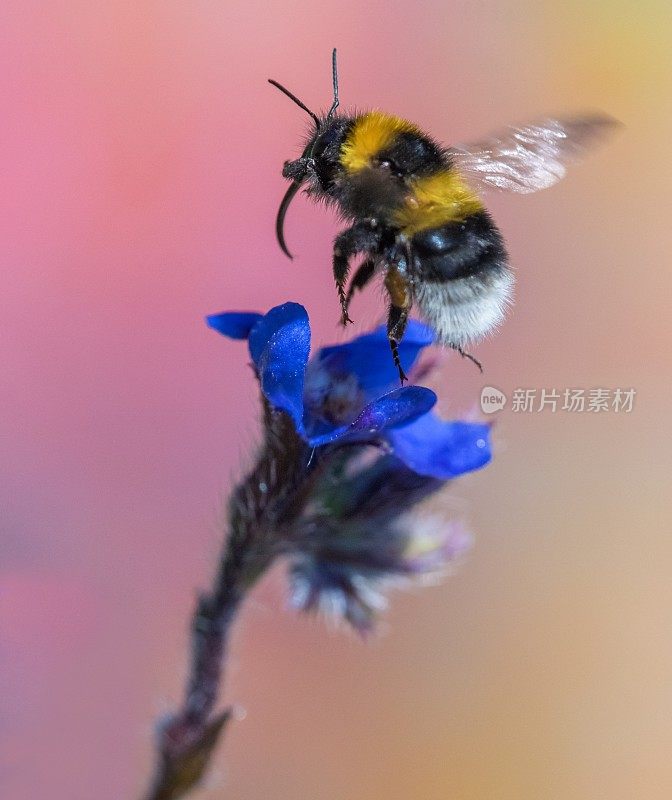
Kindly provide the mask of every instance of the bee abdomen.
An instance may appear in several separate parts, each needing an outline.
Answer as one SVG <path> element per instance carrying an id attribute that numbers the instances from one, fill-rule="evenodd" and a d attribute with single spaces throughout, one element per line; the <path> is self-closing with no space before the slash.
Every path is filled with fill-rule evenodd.
<path id="1" fill-rule="evenodd" d="M 451 346 L 464 346 L 483 337 L 502 321 L 511 299 L 513 279 L 502 237 L 486 211 L 468 216 L 464 221 L 451 223 L 417 233 L 412 239 L 415 279 L 415 299 L 427 320 L 434 328 L 440 341 Z"/>
<path id="2" fill-rule="evenodd" d="M 507 258 L 502 237 L 487 212 L 481 211 L 467 217 L 462 221 L 451 222 L 436 228 L 421 231 L 412 238 L 412 248 L 417 257 L 417 267 L 420 273 L 421 279 L 440 283 L 467 277 L 506 265 Z"/>

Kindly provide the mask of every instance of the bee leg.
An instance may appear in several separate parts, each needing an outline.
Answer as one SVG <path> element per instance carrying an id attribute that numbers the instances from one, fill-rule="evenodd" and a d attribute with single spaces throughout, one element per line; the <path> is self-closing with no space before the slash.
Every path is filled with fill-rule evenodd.
<path id="1" fill-rule="evenodd" d="M 349 318 L 345 286 L 349 270 L 349 259 L 360 252 L 370 253 L 376 251 L 380 238 L 380 234 L 374 225 L 369 221 L 364 221 L 356 224 L 342 232 L 335 238 L 333 256 L 333 271 L 342 313 L 342 325 L 353 321 Z"/>
<path id="2" fill-rule="evenodd" d="M 360 265 L 352 279 L 345 298 L 345 313 L 347 313 L 355 291 L 362 290 L 371 279 L 375 272 L 375 263 L 373 259 L 367 259 Z"/>
<path id="3" fill-rule="evenodd" d="M 385 280 L 385 286 L 390 296 L 391 302 L 387 324 L 387 332 L 394 362 L 398 370 L 402 386 L 407 379 L 399 359 L 398 344 L 403 338 L 412 304 L 412 296 L 411 285 L 407 278 L 402 275 L 395 266 L 391 266 L 388 270 Z"/>
<path id="4" fill-rule="evenodd" d="M 482 374 L 483 372 L 483 368 L 481 362 L 472 355 L 463 350 L 461 346 L 455 345 L 449 345 L 459 353 L 461 357 L 466 358 L 473 362 L 477 367 Z"/>
<path id="5" fill-rule="evenodd" d="M 347 299 L 344 287 L 346 281 L 349 268 L 348 259 L 343 257 L 335 251 L 334 254 L 334 276 L 336 283 L 337 291 L 341 309 L 341 325 L 345 327 L 349 323 L 353 323 L 353 321 L 349 316 Z"/>
<path id="6" fill-rule="evenodd" d="M 394 363 L 398 370 L 401 384 L 403 386 L 404 382 L 408 380 L 400 361 L 398 346 L 403 336 L 407 323 L 410 309 L 405 309 L 391 304 L 388 316 L 387 329 L 388 339 Z"/>

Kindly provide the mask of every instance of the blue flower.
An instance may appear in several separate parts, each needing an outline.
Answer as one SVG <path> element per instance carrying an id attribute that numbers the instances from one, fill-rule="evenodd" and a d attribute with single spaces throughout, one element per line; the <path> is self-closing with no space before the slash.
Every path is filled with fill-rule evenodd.
<path id="1" fill-rule="evenodd" d="M 391 358 L 385 330 L 382 326 L 345 344 L 322 348 L 310 359 L 310 325 L 305 307 L 295 303 L 286 303 L 272 309 L 265 315 L 252 312 L 227 312 L 207 317 L 208 325 L 230 339 L 246 339 L 264 396 L 273 408 L 286 412 L 291 418 L 298 434 L 314 447 L 336 444 L 364 442 L 385 443 L 397 458 L 416 473 L 445 480 L 483 466 L 490 460 L 489 425 L 443 421 L 430 412 L 438 399 L 430 389 L 418 386 L 398 387 L 398 373 Z M 402 365 L 408 374 L 422 350 L 434 341 L 432 329 L 412 320 L 398 349 Z"/>

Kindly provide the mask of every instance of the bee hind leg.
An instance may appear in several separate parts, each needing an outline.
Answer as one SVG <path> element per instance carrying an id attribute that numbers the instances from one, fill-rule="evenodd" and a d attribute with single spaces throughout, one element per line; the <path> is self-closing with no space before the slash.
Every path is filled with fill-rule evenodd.
<path id="1" fill-rule="evenodd" d="M 474 363 L 481 373 L 484 371 L 481 362 L 472 355 L 463 350 L 462 346 L 456 345 L 450 345 L 451 348 L 457 351 L 462 358 L 466 358 Z"/>
<path id="2" fill-rule="evenodd" d="M 349 302 L 345 290 L 345 286 L 349 270 L 349 260 L 358 253 L 371 253 L 376 251 L 381 236 L 374 223 L 370 221 L 362 221 L 345 230 L 338 234 L 334 242 L 333 261 L 333 272 L 341 308 L 342 316 L 341 321 L 344 326 L 352 322 L 348 314 L 348 308 Z"/>

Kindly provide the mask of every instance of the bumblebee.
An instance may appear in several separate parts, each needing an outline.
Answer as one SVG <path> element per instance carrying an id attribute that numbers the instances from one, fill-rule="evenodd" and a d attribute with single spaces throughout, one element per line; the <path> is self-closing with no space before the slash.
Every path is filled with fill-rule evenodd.
<path id="1" fill-rule="evenodd" d="M 566 118 L 551 118 L 509 130 L 473 145 L 445 148 L 410 121 L 379 111 L 340 115 L 336 50 L 332 54 L 333 103 L 326 114 L 318 116 L 276 80 L 268 80 L 311 116 L 314 125 L 300 158 L 285 162 L 282 173 L 291 183 L 277 212 L 276 233 L 280 248 L 291 258 L 284 236 L 284 221 L 289 204 L 303 186 L 311 197 L 335 205 L 349 226 L 335 237 L 333 256 L 333 273 L 340 303 L 342 325 L 350 324 L 349 307 L 355 291 L 363 289 L 376 273 L 382 272 L 389 299 L 387 329 L 392 355 L 402 383 L 407 379 L 397 353 L 413 304 L 436 332 L 437 340 L 471 359 L 482 370 L 480 363 L 464 349 L 490 332 L 501 322 L 511 301 L 514 280 L 503 238 L 477 192 L 490 189 L 528 194 L 551 186 L 563 177 L 568 165 L 618 125 L 612 118 L 598 113 Z M 351 261 L 361 253 L 363 259 L 346 290 Z"/>

